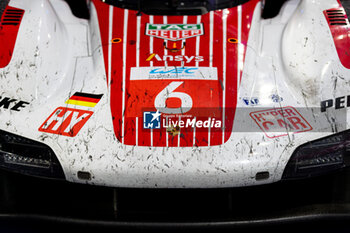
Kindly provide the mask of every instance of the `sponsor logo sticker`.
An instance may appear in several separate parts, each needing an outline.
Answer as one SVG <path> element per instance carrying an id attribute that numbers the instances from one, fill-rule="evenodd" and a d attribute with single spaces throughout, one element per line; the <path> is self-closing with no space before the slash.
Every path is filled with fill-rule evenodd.
<path id="1" fill-rule="evenodd" d="M 180 79 L 203 80 L 218 80 L 217 71 L 217 67 L 159 67 L 131 67 L 131 73 L 130 80 L 150 80 L 155 79 L 153 80 L 168 79 Z"/>
<path id="2" fill-rule="evenodd" d="M 143 115 L 143 128 L 146 129 L 160 129 L 161 125 L 161 112 L 160 114 L 158 110 L 157 112 L 144 112 Z"/>
<path id="3" fill-rule="evenodd" d="M 89 111 L 69 108 L 59 107 L 48 117 L 44 123 L 40 126 L 39 131 L 49 133 L 55 134 L 72 137 L 75 137 L 84 125 L 89 119 L 92 116 L 93 112 Z"/>
<path id="4" fill-rule="evenodd" d="M 24 108 L 31 103 L 23 101 L 22 101 L 15 99 L 7 97 L 1 97 L 0 95 L 0 109 L 8 109 L 14 111 L 19 111 Z"/>
<path id="5" fill-rule="evenodd" d="M 91 111 L 63 107 L 59 107 L 51 114 L 39 128 L 38 130 L 42 132 L 56 134 L 71 137 L 75 137 L 79 132 L 92 115 L 94 113 Z M 75 92 L 75 94 L 68 99 L 65 103 L 71 105 L 88 107 L 93 108 L 99 102 L 103 95 L 104 94 L 92 94 L 80 92 Z"/>
<path id="6" fill-rule="evenodd" d="M 245 105 L 250 106 L 254 106 L 259 105 L 259 98 L 255 97 L 243 97 L 242 99 L 245 104 Z"/>
<path id="7" fill-rule="evenodd" d="M 195 56 L 177 55 L 169 55 L 159 56 L 158 54 L 154 53 L 153 53 L 145 60 L 148 61 L 158 61 L 162 62 L 177 61 L 182 62 L 189 63 L 193 61 L 197 62 L 201 62 L 205 60 L 204 59 L 203 56 Z"/>
<path id="8" fill-rule="evenodd" d="M 147 25 L 146 23 L 146 35 L 166 40 L 175 41 L 182 40 L 194 37 L 203 35 L 204 33 L 203 25 L 202 23 L 198 24 L 152 24 L 148 23 Z"/>
<path id="9" fill-rule="evenodd" d="M 334 99 L 330 99 L 323 101 L 321 101 L 320 105 L 321 109 L 320 107 L 321 112 L 326 112 L 327 109 L 330 108 L 334 107 L 337 110 L 350 107 L 350 95 L 346 96 L 344 96 L 338 97 Z"/>
<path id="10" fill-rule="evenodd" d="M 273 102 L 275 103 L 279 103 L 283 101 L 283 98 L 280 96 L 276 94 L 272 94 L 270 97 Z"/>
<path id="11" fill-rule="evenodd" d="M 186 130 L 192 131 L 195 127 L 197 130 L 213 128 L 216 129 L 222 128 L 222 123 L 221 119 L 211 118 L 210 117 L 204 118 L 198 118 L 191 115 L 175 114 L 165 114 L 158 110 L 156 111 L 147 111 L 143 112 L 143 129 L 158 129 L 165 128 L 168 133 L 173 136 L 180 134 L 180 131 L 188 131 Z"/>
<path id="12" fill-rule="evenodd" d="M 279 103 L 283 101 L 283 98 L 280 96 L 276 94 L 273 94 L 269 96 L 268 99 L 265 100 L 264 98 L 260 99 L 257 97 L 243 97 L 242 100 L 243 101 L 245 105 L 250 106 L 256 106 L 260 105 L 269 104 L 271 99 L 272 103 Z"/>
<path id="13" fill-rule="evenodd" d="M 279 108 L 264 110 L 259 111 L 250 113 L 250 117 L 253 119 L 263 132 L 265 132 L 266 136 L 270 138 L 274 138 L 288 135 L 288 132 L 293 134 L 298 133 L 309 131 L 313 129 L 311 126 L 297 110 L 293 107 L 285 107 L 283 108 Z"/>
<path id="14" fill-rule="evenodd" d="M 98 102 L 99 102 L 103 95 L 104 94 L 95 95 L 97 94 L 91 94 L 79 92 L 76 92 L 73 96 L 68 99 L 65 103 L 73 105 L 76 105 L 88 107 L 95 107 Z"/>
<path id="15" fill-rule="evenodd" d="M 165 128 L 172 128 L 176 127 L 183 128 L 192 128 L 190 129 L 197 128 L 221 128 L 222 124 L 221 120 L 213 118 L 207 118 L 206 120 L 200 119 L 198 119 L 194 117 L 183 119 L 181 119 L 177 117 L 170 117 L 166 118 L 163 118 L 162 125 Z"/>

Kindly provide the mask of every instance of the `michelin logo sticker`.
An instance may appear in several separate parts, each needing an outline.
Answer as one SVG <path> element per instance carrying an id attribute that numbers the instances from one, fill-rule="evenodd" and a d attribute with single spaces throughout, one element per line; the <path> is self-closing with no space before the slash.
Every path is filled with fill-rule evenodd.
<path id="1" fill-rule="evenodd" d="M 144 112 L 143 115 L 143 128 L 146 129 L 160 129 L 161 125 L 161 121 L 160 118 L 161 114 L 158 110 L 157 112 Z"/>

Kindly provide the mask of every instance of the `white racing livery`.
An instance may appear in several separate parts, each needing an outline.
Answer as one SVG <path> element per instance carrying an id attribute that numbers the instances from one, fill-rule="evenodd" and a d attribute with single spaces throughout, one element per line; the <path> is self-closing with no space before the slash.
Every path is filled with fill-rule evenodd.
<path id="1" fill-rule="evenodd" d="M 350 136 L 347 113 L 350 105 L 350 51 L 349 20 L 340 0 L 290 0 L 285 3 L 277 16 L 269 19 L 262 18 L 265 3 L 258 0 L 222 1 L 222 7 L 209 9 L 201 14 L 187 15 L 181 14 L 167 15 L 135 9 L 127 1 L 88 1 L 90 19 L 84 19 L 74 16 L 68 4 L 62 0 L 11 0 L 1 4 L 0 40 L 0 168 L 29 175 L 63 179 L 73 182 L 116 187 L 177 188 L 210 188 L 258 185 L 289 179 L 309 177 L 341 169 L 348 165 L 348 144 Z"/>

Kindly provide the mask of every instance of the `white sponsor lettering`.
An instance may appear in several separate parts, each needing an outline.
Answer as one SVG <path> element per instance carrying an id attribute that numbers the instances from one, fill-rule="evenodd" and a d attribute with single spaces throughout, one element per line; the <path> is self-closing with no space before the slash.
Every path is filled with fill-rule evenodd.
<path id="1" fill-rule="evenodd" d="M 162 121 L 163 124 L 161 125 L 165 128 L 172 127 L 176 128 L 176 126 L 179 126 L 181 128 L 220 128 L 222 127 L 222 123 L 221 120 L 217 120 L 214 118 L 203 121 L 204 120 L 199 120 L 195 118 L 183 120 L 176 120 L 169 118 L 170 119 L 163 118 Z"/>

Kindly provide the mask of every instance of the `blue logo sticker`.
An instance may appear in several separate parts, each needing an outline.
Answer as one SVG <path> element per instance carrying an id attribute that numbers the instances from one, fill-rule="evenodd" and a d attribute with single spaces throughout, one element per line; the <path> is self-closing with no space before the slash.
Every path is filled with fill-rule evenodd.
<path id="1" fill-rule="evenodd" d="M 251 105 L 249 106 L 255 106 L 259 104 L 259 99 L 255 97 L 249 98 L 251 97 L 245 97 L 244 96 L 243 101 L 247 106 Z"/>
<path id="2" fill-rule="evenodd" d="M 198 69 L 199 68 L 195 68 L 179 67 L 181 68 L 176 68 L 168 70 L 166 70 L 158 68 L 154 69 L 150 71 L 150 74 L 194 74 Z"/>
<path id="3" fill-rule="evenodd" d="M 157 112 L 143 112 L 143 128 L 146 129 L 160 129 L 161 123 L 161 117 L 160 119 L 161 114 L 158 110 Z"/>
<path id="4" fill-rule="evenodd" d="M 272 100 L 274 103 L 278 103 L 284 100 L 283 99 L 283 98 L 276 94 L 273 94 L 270 96 Z"/>

